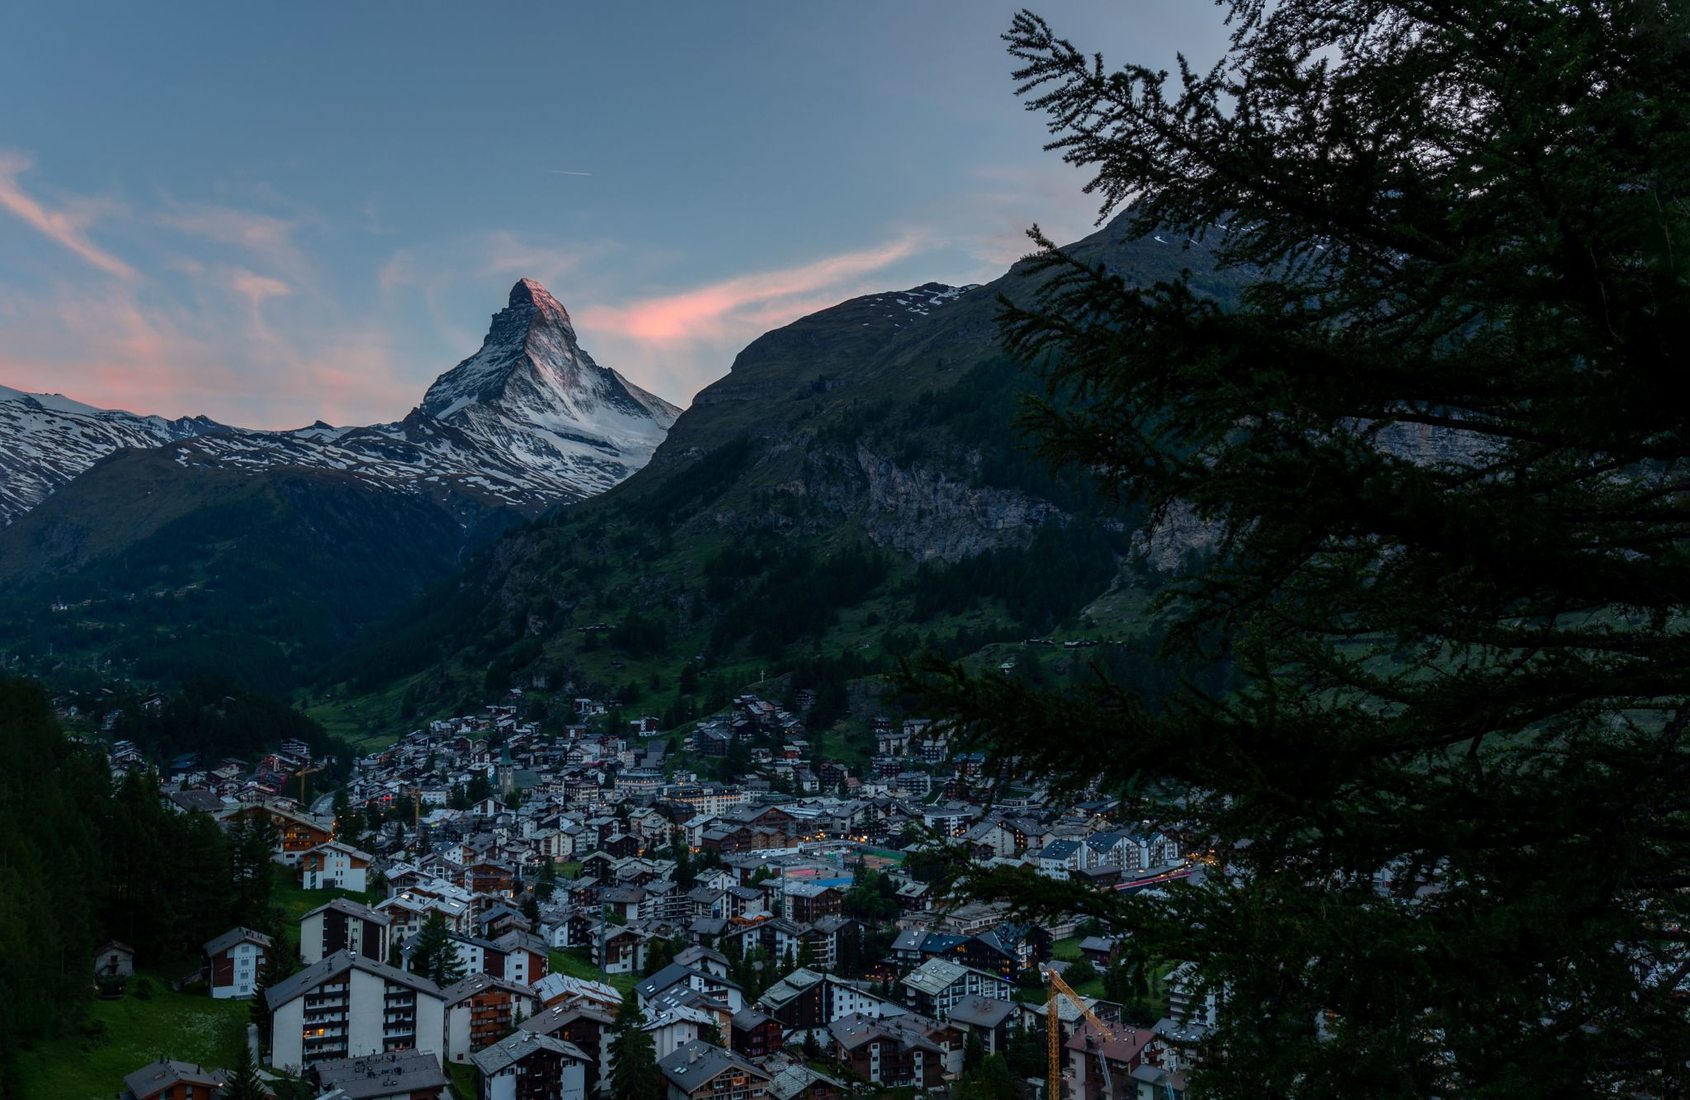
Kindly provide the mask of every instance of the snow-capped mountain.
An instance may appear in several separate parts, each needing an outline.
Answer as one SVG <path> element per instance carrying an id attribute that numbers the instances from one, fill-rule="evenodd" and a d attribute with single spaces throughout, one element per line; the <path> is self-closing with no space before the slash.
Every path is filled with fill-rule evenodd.
<path id="1" fill-rule="evenodd" d="M 20 496 L 7 521 L 117 447 L 159 447 L 181 467 L 257 472 L 288 468 L 341 470 L 377 488 L 442 498 L 464 494 L 494 505 L 530 512 L 603 492 L 645 464 L 680 410 L 595 362 L 579 345 L 566 309 L 534 280 L 522 279 L 512 288 L 507 307 L 495 315 L 481 350 L 435 380 L 420 405 L 399 422 L 340 429 L 320 422 L 301 429 L 279 432 L 232 429 L 201 420 L 185 421 L 140 418 L 112 423 L 101 436 L 84 427 L 80 437 L 69 430 L 104 414 L 55 397 L 68 411 L 50 410 L 37 398 L 34 408 L 20 402 L 0 402 L 0 410 L 18 405 L 17 429 L 0 420 L 0 442 L 9 456 L 16 438 L 49 413 L 68 422 L 31 444 L 30 453 L 45 456 L 23 466 L 30 470 L 56 460 L 63 475 L 30 496 Z M 0 505 L 7 504 L 6 486 L 13 460 L 0 462 Z"/>
<path id="2" fill-rule="evenodd" d="M 28 393 L 0 385 L 0 527 L 8 524 L 106 455 L 120 448 L 151 448 L 195 436 L 236 430 L 202 416 L 172 419 L 86 405 L 57 394 Z"/>

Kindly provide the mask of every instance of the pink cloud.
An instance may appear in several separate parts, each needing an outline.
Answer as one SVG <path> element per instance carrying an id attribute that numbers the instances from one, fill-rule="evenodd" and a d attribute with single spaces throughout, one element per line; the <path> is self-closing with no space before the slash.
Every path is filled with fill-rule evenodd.
<path id="1" fill-rule="evenodd" d="M 130 286 L 118 284 L 105 289 L 79 284 L 56 287 L 45 296 L 22 302 L 6 302 L 7 312 L 28 318 L 27 323 L 8 326 L 8 341 L 0 356 L 0 373 L 8 384 L 25 390 L 63 392 L 94 405 L 177 415 L 191 410 L 174 407 L 184 397 L 196 403 L 207 397 L 209 363 L 201 349 L 166 320 L 142 308 Z M 66 341 L 65 333 L 76 333 L 75 341 Z"/>
<path id="2" fill-rule="evenodd" d="M 125 262 L 94 244 L 87 236 L 87 229 L 107 207 L 96 203 L 81 203 L 72 208 L 53 210 L 23 190 L 17 178 L 33 167 L 33 161 L 22 153 L 0 151 L 0 206 L 42 234 L 101 270 L 119 278 L 132 279 L 135 273 Z"/>
<path id="3" fill-rule="evenodd" d="M 825 258 L 789 268 L 731 278 L 677 294 L 651 298 L 621 307 L 587 307 L 581 311 L 583 326 L 616 333 L 640 342 L 664 345 L 703 339 L 718 339 L 746 323 L 767 324 L 771 318 L 797 319 L 814 300 L 818 291 L 834 288 L 911 256 L 924 244 L 921 237 L 911 234 L 881 245 Z"/>
<path id="4" fill-rule="evenodd" d="M 313 304 L 293 296 L 285 283 L 249 272 L 210 268 L 205 277 L 252 308 L 224 310 L 174 304 L 130 283 L 53 285 L 19 298 L 0 298 L 0 321 L 4 321 L 8 339 L 0 350 L 0 380 L 28 391 L 63 392 L 94 405 L 176 416 L 203 412 L 222 421 L 253 428 L 290 428 L 321 418 L 344 424 L 399 417 L 416 402 L 418 393 L 382 326 L 365 320 L 319 317 Z M 257 313 L 259 304 L 297 302 L 296 314 L 267 327 Z"/>

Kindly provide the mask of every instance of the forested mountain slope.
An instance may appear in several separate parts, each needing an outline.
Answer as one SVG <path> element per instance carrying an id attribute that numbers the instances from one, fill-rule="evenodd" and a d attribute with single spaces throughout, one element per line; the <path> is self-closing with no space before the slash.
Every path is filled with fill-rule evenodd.
<path id="1" fill-rule="evenodd" d="M 1059 628 L 1095 635 L 1128 630 L 1142 599 L 1125 567 L 1135 532 L 1118 518 L 1104 518 L 1082 479 L 1056 479 L 1031 455 L 1013 424 L 1023 397 L 1038 391 L 1038 380 L 1004 357 L 998 344 L 999 295 L 1025 295 L 1033 283 L 1020 265 L 989 285 L 961 289 L 934 284 L 853 299 L 764 335 L 744 349 L 727 375 L 698 394 L 647 466 L 613 491 L 506 534 L 479 565 L 395 622 L 335 670 L 340 695 L 390 697 L 408 683 L 397 719 L 465 705 L 515 684 L 611 694 L 631 707 L 679 720 L 749 679 L 799 667 L 809 679 L 832 681 L 876 669 L 883 658 L 925 643 L 962 652 Z M 1117 222 L 1075 245 L 1074 253 L 1144 285 L 1193 268 L 1199 290 L 1230 300 L 1236 284 L 1212 273 L 1208 248 L 1185 240 L 1128 237 Z"/>

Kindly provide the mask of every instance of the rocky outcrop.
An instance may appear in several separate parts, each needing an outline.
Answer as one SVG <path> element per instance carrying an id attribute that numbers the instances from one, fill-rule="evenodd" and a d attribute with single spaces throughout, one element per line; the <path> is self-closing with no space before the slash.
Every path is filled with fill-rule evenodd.
<path id="1" fill-rule="evenodd" d="M 998 547 L 1027 545 L 1039 524 L 1065 517 L 1053 504 L 1009 489 L 975 486 L 949 472 L 924 466 L 905 467 L 861 441 L 853 449 L 815 447 L 806 457 L 802 480 L 794 487 L 826 510 L 855 519 L 874 542 L 919 560 L 936 559 L 952 562 Z"/>

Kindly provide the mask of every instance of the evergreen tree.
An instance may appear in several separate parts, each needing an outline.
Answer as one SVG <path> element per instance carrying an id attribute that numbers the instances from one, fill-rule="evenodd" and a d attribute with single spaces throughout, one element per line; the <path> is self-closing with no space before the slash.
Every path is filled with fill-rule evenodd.
<path id="1" fill-rule="evenodd" d="M 990 1100 L 1016 1100 L 1017 1094 L 1016 1084 L 1005 1055 L 1001 1053 L 995 1053 L 984 1058 L 981 1064 L 977 1078 Z"/>
<path id="2" fill-rule="evenodd" d="M 269 1093 L 259 1076 L 249 1045 L 244 1041 L 240 1044 L 236 1061 L 229 1071 L 229 1075 L 219 1095 L 222 1100 L 267 1100 Z"/>
<path id="3" fill-rule="evenodd" d="M 697 873 L 690 849 L 684 839 L 677 838 L 673 846 L 673 857 L 675 864 L 672 878 L 683 889 L 691 889 L 696 881 Z"/>
<path id="4" fill-rule="evenodd" d="M 963 1056 L 963 1072 L 971 1072 L 979 1069 L 985 1058 L 984 1044 L 977 1030 L 970 1029 L 965 1042 Z"/>
<path id="5" fill-rule="evenodd" d="M 413 945 L 410 969 L 443 987 L 461 980 L 465 975 L 463 964 L 441 913 L 433 909 L 424 920 Z"/>
<path id="6" fill-rule="evenodd" d="M 624 996 L 623 1002 L 611 1029 L 610 1052 L 613 1062 L 611 1077 L 612 1096 L 620 1100 L 660 1100 L 664 1094 L 664 1080 L 657 1064 L 655 1043 L 651 1035 L 643 1029 L 646 1019 L 635 991 L 629 990 Z"/>
<path id="7" fill-rule="evenodd" d="M 1018 1023 L 1012 1029 L 1005 1053 L 1009 1068 L 1013 1076 L 1020 1079 L 1033 1078 L 1045 1079 L 1048 1070 L 1047 1029 L 1044 1019 L 1041 1015 L 1034 1027 L 1025 1027 Z"/>
<path id="8" fill-rule="evenodd" d="M 1072 986 L 1079 986 L 1096 980 L 1098 976 L 1096 968 L 1088 961 L 1082 958 L 1071 962 L 1063 974 L 1064 979 Z"/>
<path id="9" fill-rule="evenodd" d="M 186 815 L 175 815 L 166 828 L 174 856 L 176 873 L 171 886 L 177 893 L 174 939 L 184 953 L 194 955 L 202 944 L 227 930 L 244 915 L 236 912 L 236 899 L 229 891 L 228 874 L 231 854 L 227 838 L 209 814 L 198 812 Z"/>
<path id="10" fill-rule="evenodd" d="M 677 936 L 666 938 L 657 938 L 650 941 L 647 948 L 647 962 L 642 971 L 642 977 L 649 977 L 674 962 L 676 955 L 687 946 L 683 937 Z"/>
<path id="11" fill-rule="evenodd" d="M 16 1061 L 18 1050 L 66 1031 L 80 1015 L 88 999 L 94 949 L 111 934 L 103 922 L 100 902 L 109 877 L 105 840 L 97 819 L 111 802 L 110 781 L 104 762 L 68 743 L 57 726 L 49 699 L 39 686 L 0 676 L 0 756 L 12 765 L 0 770 L 0 918 L 0 1096 L 22 1096 Z"/>
<path id="12" fill-rule="evenodd" d="M 1690 437 L 1676 389 L 1690 332 L 1690 6 L 1661 0 L 1559 5 L 1231 0 L 1231 45 L 1212 69 L 1107 68 L 1024 12 L 1007 35 L 1029 107 L 1047 113 L 1058 150 L 1090 171 L 1107 208 L 1134 203 L 1111 237 L 1161 241 L 1212 274 L 1134 285 L 1121 265 L 1045 247 L 1024 297 L 1002 315 L 1010 352 L 1042 373 L 1049 395 L 1028 419 L 1049 458 L 1076 463 L 1120 500 L 1213 537 L 1160 600 L 1175 670 L 1233 669 L 1229 693 L 1188 683 L 1156 699 L 1129 682 L 1058 692 L 927 662 L 928 698 L 995 767 L 1048 778 L 1057 796 L 1093 789 L 1146 801 L 1146 816 L 1178 817 L 1224 870 L 1155 904 L 999 870 L 975 875 L 971 887 L 1029 905 L 1072 909 L 1143 938 L 1154 957 L 1187 960 L 1225 1003 L 1192 1082 L 1210 1096 L 1672 1094 L 1690 1087 L 1690 968 L 1681 931 L 1690 921 L 1681 869 L 1690 865 L 1690 615 Z"/>

